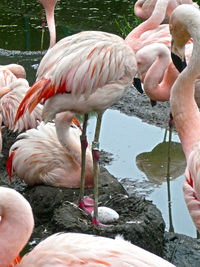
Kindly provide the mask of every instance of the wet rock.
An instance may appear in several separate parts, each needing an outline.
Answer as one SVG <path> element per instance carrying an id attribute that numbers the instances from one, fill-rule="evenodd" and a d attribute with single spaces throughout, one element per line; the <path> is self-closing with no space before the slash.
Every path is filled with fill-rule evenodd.
<path id="1" fill-rule="evenodd" d="M 184 235 L 175 233 L 165 233 L 164 257 L 167 260 L 173 263 L 175 266 L 180 267 L 199 267 L 200 265 L 200 240 Z"/>
<path id="2" fill-rule="evenodd" d="M 79 189 L 57 188 L 43 185 L 31 187 L 29 186 L 25 186 L 21 193 L 26 197 L 32 206 L 35 220 L 35 226 L 34 233 L 30 242 L 31 246 L 33 246 L 43 238 L 55 232 L 80 232 L 110 237 L 114 238 L 118 234 L 123 235 L 125 239 L 158 255 L 162 256 L 164 236 L 164 231 L 165 225 L 161 213 L 151 201 L 147 201 L 143 197 L 133 196 L 129 197 L 126 191 L 118 180 L 108 173 L 108 171 L 102 166 L 99 185 L 99 204 L 114 209 L 119 215 L 119 219 L 106 227 L 93 226 L 91 223 L 91 216 L 79 209 L 77 205 L 79 193 Z M 93 189 L 86 189 L 86 194 L 93 197 Z M 38 231 L 40 231 L 41 239 L 37 239 Z"/>

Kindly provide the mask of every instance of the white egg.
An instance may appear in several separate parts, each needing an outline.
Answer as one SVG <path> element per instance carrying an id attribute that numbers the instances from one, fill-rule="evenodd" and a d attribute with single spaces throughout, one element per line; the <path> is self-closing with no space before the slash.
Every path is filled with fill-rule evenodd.
<path id="1" fill-rule="evenodd" d="M 114 210 L 110 208 L 106 207 L 98 207 L 98 219 L 100 223 L 102 223 L 106 224 L 107 223 L 111 223 L 119 219 L 119 214 Z M 93 217 L 93 212 L 91 214 Z"/>

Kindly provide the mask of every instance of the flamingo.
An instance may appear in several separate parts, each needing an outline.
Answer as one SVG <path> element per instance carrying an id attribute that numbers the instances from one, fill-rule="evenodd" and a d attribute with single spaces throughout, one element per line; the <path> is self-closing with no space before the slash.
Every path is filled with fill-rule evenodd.
<path id="1" fill-rule="evenodd" d="M 4 125 L 10 130 L 14 132 L 16 131 L 20 132 L 23 130 L 29 129 L 31 128 L 35 128 L 41 120 L 42 106 L 41 104 L 37 106 L 37 107 L 31 115 L 27 112 L 20 119 L 15 125 L 14 122 L 15 118 L 17 110 L 17 109 L 19 105 L 29 88 L 30 88 L 27 80 L 22 78 L 18 78 L 20 79 L 16 79 L 5 87 L 1 88 L 0 91 L 1 91 L 3 96 L 0 99 L 0 114 L 1 118 L 0 125 L 1 125 L 3 120 Z M 0 140 L 1 144 L 0 148 L 2 149 L 2 136 L 0 133 Z M 1 154 L 1 149 L 0 152 Z"/>
<path id="2" fill-rule="evenodd" d="M 184 55 L 185 45 L 188 39 L 192 37 L 194 41 L 192 55 L 187 66 L 177 78 L 171 90 L 170 102 L 172 115 L 173 115 L 175 125 L 180 138 L 184 153 L 186 158 L 187 164 L 185 172 L 185 178 L 183 186 L 184 196 L 188 209 L 198 231 L 200 231 L 200 181 L 199 176 L 200 144 L 200 115 L 198 107 L 194 99 L 195 80 L 200 77 L 199 76 L 200 59 L 199 61 L 200 48 L 199 44 L 200 40 L 200 34 L 199 30 L 200 20 L 200 11 L 191 5 L 186 5 L 186 4 L 178 7 L 174 10 L 170 18 L 170 30 L 172 37 L 172 52 L 183 59 Z"/>
<path id="3" fill-rule="evenodd" d="M 2 89 L 14 81 L 18 78 L 26 78 L 26 73 L 24 67 L 20 65 L 16 64 L 10 64 L 6 65 L 0 65 L 0 98 L 5 94 L 8 92 L 4 89 Z"/>
<path id="4" fill-rule="evenodd" d="M 12 181 L 11 175 L 15 173 L 29 185 L 41 184 L 42 183 L 55 186 L 79 188 L 81 180 L 81 146 L 80 141 L 81 129 L 74 122 L 74 114 L 70 112 L 63 112 L 56 115 L 55 123 L 49 123 L 45 124 L 42 122 L 38 125 L 37 129 L 31 129 L 19 135 L 16 142 L 11 146 L 7 163 L 8 172 L 10 177 L 10 181 Z M 86 163 L 85 186 L 88 187 L 93 187 L 93 165 L 91 148 L 89 145 L 86 151 Z"/>
<path id="5" fill-rule="evenodd" d="M 58 0 L 38 0 L 43 6 L 45 8 L 45 12 L 48 26 L 50 35 L 50 43 L 49 48 L 51 48 L 56 42 L 56 30 L 55 25 L 54 12 L 57 1 Z"/>
<path id="6" fill-rule="evenodd" d="M 157 0 L 138 0 L 135 2 L 134 9 L 134 14 L 139 18 L 143 20 L 147 20 L 151 15 L 155 7 Z M 178 5 L 183 4 L 190 4 L 197 5 L 191 0 L 169 0 L 168 3 L 166 11 L 165 24 L 168 20 L 168 16 L 169 18 L 172 12 Z"/>
<path id="7" fill-rule="evenodd" d="M 154 43 L 161 43 L 165 44 L 168 48 L 170 51 L 171 43 L 171 36 L 170 36 L 168 24 L 164 24 L 160 25 L 164 19 L 166 15 L 167 10 L 170 8 L 171 12 L 178 4 L 182 4 L 182 2 L 176 2 L 176 5 L 173 5 L 174 2 L 171 2 L 171 0 L 157 0 L 155 3 L 155 0 L 147 0 L 144 4 L 144 8 L 146 5 L 149 6 L 154 7 L 153 11 L 150 17 L 130 32 L 125 39 L 125 40 L 131 47 L 136 54 L 141 48 L 142 48 L 147 45 Z M 139 79 L 135 79 L 134 84 L 136 88 L 139 92 L 141 92 L 141 88 L 140 84 Z M 143 2 L 142 0 L 138 2 L 139 7 Z M 189 40 L 190 43 L 193 40 Z M 184 1 L 188 1 L 190 0 L 186 0 Z"/>
<path id="8" fill-rule="evenodd" d="M 164 24 L 160 25 L 164 19 L 166 13 L 167 7 L 169 0 L 157 0 L 156 4 L 151 16 L 145 21 L 139 25 L 130 32 L 124 40 L 128 43 L 135 53 L 139 50 L 146 45 L 156 42 L 157 44 L 157 42 L 164 43 L 170 50 L 171 40 L 168 24 Z"/>
<path id="9" fill-rule="evenodd" d="M 135 53 L 139 50 L 146 45 L 153 43 L 162 43 L 166 45 L 170 50 L 171 46 L 171 38 L 168 24 L 164 24 L 160 25 L 164 19 L 166 14 L 168 5 L 170 4 L 169 0 L 157 0 L 153 11 L 151 16 L 145 21 L 135 28 L 129 33 L 125 39 L 126 42 L 128 43 Z M 171 9 L 171 13 L 176 6 L 177 5 L 170 5 Z M 181 4 L 181 2 L 177 2 L 177 4 Z M 195 6 L 198 7 L 197 3 Z"/>
<path id="10" fill-rule="evenodd" d="M 41 104 L 37 106 L 37 107 L 34 111 L 34 113 L 30 115 L 28 112 L 23 115 L 19 121 L 15 124 L 14 123 L 15 118 L 18 107 L 23 98 L 30 87 L 28 81 L 25 79 L 19 78 L 13 82 L 8 85 L 7 87 L 3 87 L 2 90 L 6 90 L 7 92 L 0 100 L 0 113 L 1 113 L 4 124 L 9 130 L 16 131 L 20 132 L 25 129 L 26 130 L 31 128 L 35 128 L 41 120 L 42 106 Z"/>
<path id="11" fill-rule="evenodd" d="M 40 63 L 37 73 L 37 80 L 27 93 L 20 105 L 16 117 L 16 122 L 27 109 L 31 112 L 41 100 L 45 101 L 42 115 L 45 122 L 52 120 L 57 113 L 68 110 L 78 114 L 88 114 L 91 110 L 98 113 L 97 123 L 94 141 L 92 145 L 93 152 L 94 172 L 94 199 L 95 197 L 93 223 L 98 224 L 97 214 L 98 196 L 97 184 L 98 176 L 98 164 L 99 154 L 98 150 L 99 144 L 99 137 L 102 115 L 105 110 L 121 98 L 132 83 L 132 80 L 135 75 L 137 70 L 137 66 L 134 53 L 121 37 L 108 33 L 97 31 L 84 31 L 62 39 L 53 46 L 46 54 Z M 83 132 L 81 136 L 81 141 L 83 154 L 82 165 L 82 173 L 79 205 L 84 209 L 84 170 L 85 161 L 84 152 L 87 146 L 86 134 L 87 116 L 86 115 L 83 125 Z"/>
<path id="12" fill-rule="evenodd" d="M 171 60 L 170 52 L 168 48 L 164 44 L 160 43 L 154 43 L 145 46 L 139 50 L 136 54 L 136 59 L 139 73 L 142 78 L 141 80 L 143 83 L 144 90 L 148 97 L 153 101 L 168 101 L 170 96 L 170 90 L 179 73 Z"/>
<path id="13" fill-rule="evenodd" d="M 170 52 L 168 48 L 164 44 L 160 43 L 154 43 L 145 46 L 136 53 L 136 58 L 138 69 L 139 76 L 142 76 L 141 80 L 143 83 L 144 90 L 148 97 L 150 98 L 152 105 L 157 101 L 168 101 L 170 97 L 170 92 L 171 88 L 179 74 L 179 72 L 173 63 L 171 59 Z M 200 107 L 200 89 L 199 80 L 196 80 L 195 85 L 195 99 L 197 103 L 198 107 Z M 192 52 L 193 47 L 193 43 L 187 43 L 185 48 L 186 56 L 186 62 L 189 62 Z"/>
<path id="14" fill-rule="evenodd" d="M 57 233 L 48 237 L 37 245 L 32 251 L 26 254 L 16 266 L 20 267 L 35 266 L 33 267 L 57 266 L 62 267 L 93 266 L 104 266 L 119 267 L 131 266 L 146 267 L 150 266 L 159 267 L 173 267 L 174 265 L 156 255 L 145 250 L 124 240 L 122 237 L 118 236 L 114 239 L 86 234 L 78 233 Z M 17 257 L 19 262 L 19 254 L 29 239 L 34 227 L 34 220 L 31 207 L 28 201 L 19 193 L 13 189 L 4 187 L 0 187 L 0 214 L 1 218 L 0 231 L 0 257 L 1 267 L 13 266 L 12 264 Z"/>

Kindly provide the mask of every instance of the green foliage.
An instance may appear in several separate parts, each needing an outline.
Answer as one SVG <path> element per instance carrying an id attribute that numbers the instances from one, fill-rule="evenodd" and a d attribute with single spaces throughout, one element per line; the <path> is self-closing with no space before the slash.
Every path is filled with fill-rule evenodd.
<path id="1" fill-rule="evenodd" d="M 196 2 L 200 7 L 200 0 L 194 0 L 194 2 Z"/>
<path id="2" fill-rule="evenodd" d="M 132 31 L 133 28 L 138 26 L 142 21 L 142 20 L 137 17 L 134 13 L 134 8 L 132 4 L 130 7 L 130 13 L 127 20 L 127 17 L 125 15 L 121 16 L 118 16 L 118 19 L 115 19 L 115 22 L 119 30 L 121 35 L 123 38 L 127 36 L 130 31 Z M 128 21 L 132 20 L 131 21 L 131 22 Z"/>

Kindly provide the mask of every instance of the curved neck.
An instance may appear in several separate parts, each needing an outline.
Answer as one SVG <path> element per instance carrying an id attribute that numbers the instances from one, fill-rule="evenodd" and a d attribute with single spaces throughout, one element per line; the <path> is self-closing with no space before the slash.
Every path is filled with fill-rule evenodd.
<path id="1" fill-rule="evenodd" d="M 137 40 L 140 36 L 140 35 L 146 31 L 155 29 L 156 28 L 161 24 L 165 17 L 167 7 L 168 3 L 169 0 L 157 0 L 157 2 L 152 14 L 149 18 L 131 31 L 126 38 L 125 41 L 133 48 L 132 46 L 134 46 L 134 39 Z"/>
<path id="2" fill-rule="evenodd" d="M 32 212 L 31 208 L 28 202 L 18 193 L 13 189 L 4 188 L 0 187 L 0 214 L 1 218 L 0 227 L 0 258 L 1 266 L 5 267 L 9 266 L 19 254 L 29 239 L 33 229 L 34 224 Z"/>
<path id="3" fill-rule="evenodd" d="M 75 126 L 71 127 L 73 119 L 75 115 L 74 113 L 70 112 L 61 112 L 63 113 L 58 113 L 56 116 L 55 123 L 57 136 L 59 141 L 66 151 L 68 151 L 72 157 L 74 157 L 80 164 L 81 160 L 81 155 L 80 136 L 80 129 Z"/>
<path id="4" fill-rule="evenodd" d="M 160 101 L 165 101 L 169 100 L 170 90 L 171 86 L 173 83 L 170 76 L 171 75 L 171 71 L 167 69 L 171 66 L 170 61 L 170 57 L 168 49 L 165 50 L 160 50 L 154 62 L 149 69 L 146 74 L 144 81 L 144 89 L 146 93 L 150 98 L 150 99 Z M 158 50 L 154 49 L 156 50 L 151 52 L 157 52 Z"/>

